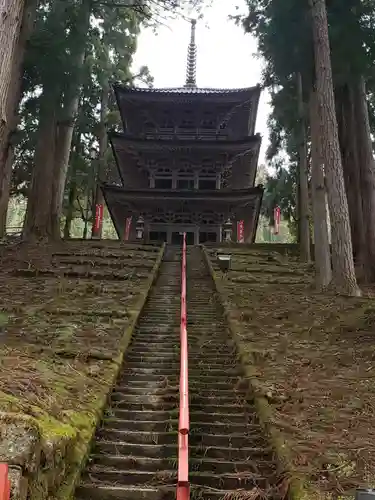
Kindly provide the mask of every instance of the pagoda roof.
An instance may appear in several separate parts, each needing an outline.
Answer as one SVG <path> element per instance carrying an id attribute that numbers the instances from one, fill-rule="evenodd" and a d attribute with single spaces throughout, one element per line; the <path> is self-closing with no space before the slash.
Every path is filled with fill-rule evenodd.
<path id="1" fill-rule="evenodd" d="M 141 190 L 133 189 L 128 189 L 118 186 L 102 184 L 101 188 L 113 222 L 119 237 L 122 237 L 125 218 L 133 212 L 138 213 L 150 212 L 155 214 L 163 210 L 176 211 L 186 208 L 191 211 L 209 211 L 215 213 L 221 213 L 228 217 L 236 210 L 245 208 L 254 212 L 256 220 L 259 215 L 263 193 L 263 187 L 259 186 L 240 190 L 220 190 L 204 191 L 145 189 Z"/>
<path id="2" fill-rule="evenodd" d="M 114 149 L 118 150 L 127 151 L 132 153 L 143 152 L 178 152 L 185 153 L 198 152 L 215 154 L 216 152 L 223 153 L 231 152 L 237 154 L 242 154 L 254 149 L 261 144 L 261 136 L 258 134 L 238 140 L 217 140 L 215 141 L 202 139 L 198 140 L 184 139 L 180 139 L 176 138 L 168 141 L 161 139 L 145 139 L 137 137 L 133 137 L 125 134 L 117 133 L 110 133 L 109 137 Z"/>
<path id="3" fill-rule="evenodd" d="M 159 100 L 162 96 L 167 97 L 168 100 L 189 95 L 188 96 L 199 99 L 202 95 L 206 98 L 209 96 L 217 98 L 219 96 L 221 100 L 225 95 L 231 100 L 245 100 L 250 97 L 248 96 L 260 94 L 261 90 L 260 85 L 243 88 L 206 88 L 192 87 L 170 88 L 151 88 L 127 87 L 116 83 L 113 87 L 117 98 L 121 97 L 123 98 L 136 99 Z"/>
<path id="4" fill-rule="evenodd" d="M 222 136 L 241 137 L 254 134 L 256 118 L 261 90 L 259 85 L 254 87 L 231 89 L 185 87 L 181 88 L 139 88 L 114 85 L 114 90 L 124 129 L 129 133 L 144 135 L 158 134 L 165 129 L 176 129 L 177 133 L 183 135 L 188 132 L 183 124 L 187 121 L 197 130 L 204 128 L 206 134 L 214 134 L 211 138 L 215 140 L 215 129 Z M 206 123 L 211 123 L 213 127 L 206 127 Z"/>
<path id="5" fill-rule="evenodd" d="M 138 200 L 139 201 L 143 200 L 158 203 L 160 199 L 168 201 L 175 200 L 179 201 L 184 200 L 199 202 L 205 201 L 222 203 L 245 202 L 253 201 L 258 197 L 263 195 L 264 188 L 260 185 L 245 189 L 197 190 L 185 190 L 177 189 L 173 190 L 155 189 L 126 189 L 120 186 L 104 183 L 100 186 L 105 194 L 118 199 L 118 202 Z"/>

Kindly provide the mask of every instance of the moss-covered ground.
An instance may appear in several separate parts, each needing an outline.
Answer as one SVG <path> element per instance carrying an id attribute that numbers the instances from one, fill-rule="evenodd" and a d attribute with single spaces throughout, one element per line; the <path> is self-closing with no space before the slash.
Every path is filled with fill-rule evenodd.
<path id="1" fill-rule="evenodd" d="M 29 499 L 34 500 L 57 494 L 63 484 L 69 485 L 68 475 L 81 460 L 122 359 L 122 353 L 129 341 L 133 324 L 143 304 L 161 256 L 161 247 L 147 246 L 75 242 L 56 245 L 18 245 L 0 248 L 0 407 L 2 422 L 0 437 L 0 461 L 5 460 L 25 468 L 30 478 Z M 37 473 L 19 454 L 9 457 L 12 440 L 20 439 L 26 453 L 34 454 L 39 465 Z M 24 426 L 25 421 L 32 430 L 33 439 L 25 435 L 24 442 L 18 434 L 25 433 Z M 61 463 L 51 475 L 52 470 L 60 453 Z M 32 442 L 35 450 L 26 452 L 27 444 Z M 43 468 L 48 472 L 43 479 Z"/>
<path id="2" fill-rule="evenodd" d="M 229 315 L 229 320 L 237 334 L 243 349 L 249 353 L 252 362 L 248 370 L 260 391 L 272 406 L 271 423 L 284 440 L 294 476 L 301 478 L 304 485 L 317 493 L 317 498 L 341 498 L 342 494 L 351 494 L 357 486 L 375 486 L 375 303 L 371 289 L 366 289 L 364 298 L 350 298 L 319 292 L 313 286 L 313 267 L 299 264 L 296 259 L 265 249 L 255 247 L 206 249 L 214 270 L 217 286 Z M 232 253 L 231 270 L 227 273 L 220 272 L 216 258 L 216 251 Z"/>

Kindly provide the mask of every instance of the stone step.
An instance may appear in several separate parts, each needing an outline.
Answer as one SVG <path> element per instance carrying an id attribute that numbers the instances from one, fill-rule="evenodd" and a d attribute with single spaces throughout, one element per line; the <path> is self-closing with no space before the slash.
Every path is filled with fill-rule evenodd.
<path id="1" fill-rule="evenodd" d="M 171 340 L 170 338 L 159 338 L 155 336 L 153 337 L 150 336 L 149 342 L 145 342 L 135 341 L 129 350 L 129 352 L 148 352 L 154 350 L 157 352 L 172 352 L 176 349 L 180 353 L 180 344 L 179 337 L 174 337 L 173 347 L 170 346 Z M 214 342 L 207 340 L 203 340 L 200 338 L 196 340 L 194 338 L 188 337 L 189 347 L 189 356 L 193 353 L 201 353 L 203 350 L 208 352 L 212 351 L 218 354 L 227 355 L 232 352 L 234 352 L 234 344 L 227 344 L 223 342 Z"/>
<path id="2" fill-rule="evenodd" d="M 93 454 L 90 463 L 98 463 L 111 469 L 126 470 L 130 470 L 135 469 L 141 471 L 160 471 L 167 470 L 176 465 L 178 460 L 177 456 L 172 456 L 167 459 L 160 458 L 118 455 L 104 454 Z M 267 471 L 272 472 L 269 466 L 270 460 L 259 460 L 255 463 L 250 460 L 242 461 L 235 461 L 221 460 L 206 458 L 190 458 L 189 461 L 190 470 L 195 471 L 216 473 L 225 473 L 248 472 L 255 473 Z"/>
<path id="3" fill-rule="evenodd" d="M 120 441 L 112 441 L 111 440 L 96 440 L 93 449 L 94 453 L 121 455 L 143 456 L 157 458 L 162 458 L 166 459 L 176 456 L 177 451 L 177 447 L 176 443 L 170 444 L 144 443 L 132 443 Z M 233 461 L 246 461 L 251 457 L 252 462 L 259 459 L 263 461 L 268 460 L 272 453 L 272 448 L 263 446 L 257 447 L 245 447 L 241 443 L 239 447 L 228 446 L 230 447 L 211 445 L 213 446 L 190 445 L 189 448 L 191 458 L 208 458 Z"/>
<path id="4" fill-rule="evenodd" d="M 130 394 L 117 391 L 112 394 L 111 400 L 118 408 L 120 405 L 124 408 L 124 404 L 137 404 L 146 405 L 151 404 L 155 406 L 165 407 L 165 405 L 174 404 L 178 404 L 179 400 L 179 395 L 177 391 L 173 394 L 162 395 L 160 394 L 155 395 L 147 394 Z M 189 394 L 189 402 L 192 404 L 208 405 L 213 404 L 215 405 L 226 406 L 242 404 L 246 404 L 244 397 L 240 395 L 236 396 L 235 394 L 227 395 L 222 395 L 219 393 L 216 395 L 204 396 L 197 394 Z"/>
<path id="5" fill-rule="evenodd" d="M 116 428 L 109 428 L 105 427 L 98 430 L 97 434 L 97 438 L 111 441 L 115 441 L 134 444 L 144 444 L 176 445 L 177 441 L 177 427 L 172 431 L 154 431 L 124 430 Z M 225 447 L 239 447 L 243 445 L 249 447 L 260 447 L 266 444 L 264 437 L 259 435 L 259 430 L 256 430 L 252 433 L 244 428 L 245 433 L 218 434 L 204 433 L 199 432 L 199 434 L 194 432 L 194 426 L 191 430 L 190 443 L 208 447 L 213 445 Z"/>
<path id="6" fill-rule="evenodd" d="M 196 376 L 200 377 L 206 375 L 216 378 L 238 377 L 242 376 L 242 370 L 239 366 L 223 369 L 222 367 L 218 368 L 210 368 L 209 370 L 199 369 L 192 370 L 189 366 L 189 375 L 192 379 Z M 135 366 L 137 365 L 130 366 L 125 361 L 125 368 L 121 375 L 151 374 L 149 375 L 165 376 L 176 375 L 176 370 L 175 368 L 161 367 L 158 368 L 145 366 Z M 177 373 L 179 373 L 178 369 Z"/>
<path id="7" fill-rule="evenodd" d="M 104 430 L 107 428 L 111 429 L 128 430 L 132 431 L 153 432 L 174 431 L 178 429 L 178 419 L 167 418 L 158 420 L 126 420 L 117 416 L 105 418 L 102 424 Z M 190 434 L 205 433 L 212 434 L 216 433 L 218 434 L 249 435 L 257 433 L 261 435 L 262 431 L 261 426 L 246 423 L 244 417 L 242 423 L 237 423 L 204 421 L 200 422 L 195 419 L 190 419 Z"/>
<path id="8" fill-rule="evenodd" d="M 77 500 L 175 500 L 176 496 L 176 486 L 146 486 L 148 487 L 132 486 L 105 485 L 94 483 L 85 483 L 77 489 Z M 217 489 L 206 489 L 192 485 L 190 490 L 191 494 L 191 498 L 198 498 L 201 500 L 212 500 L 233 499 L 245 497 L 245 490 L 241 489 L 242 491 Z M 267 496 L 262 494 L 259 496 L 259 491 L 255 491 L 253 496 L 256 500 L 256 493 L 261 500 L 271 499 L 280 500 L 280 495 L 275 491 L 274 497 L 271 490 Z M 250 494 L 247 498 L 251 499 Z"/>
<path id="9" fill-rule="evenodd" d="M 125 394 L 140 395 L 162 395 L 169 396 L 179 390 L 178 384 L 172 385 L 159 384 L 153 381 L 148 384 L 147 386 L 143 385 L 142 386 L 129 384 L 124 382 L 119 382 L 119 384 L 115 386 L 115 391 Z M 215 385 L 202 385 L 199 381 L 189 383 L 189 393 L 195 395 L 211 397 L 218 395 L 232 396 L 234 393 L 236 396 L 241 395 L 245 396 L 247 393 L 247 388 L 236 385 L 231 386 L 227 384 L 216 383 Z"/>
<path id="10" fill-rule="evenodd" d="M 126 470 L 110 469 L 104 466 L 97 464 L 88 468 L 87 472 L 91 481 L 98 483 L 122 485 L 156 485 L 160 484 L 174 486 L 177 482 L 177 471 L 173 470 L 153 471 Z M 256 487 L 265 488 L 267 484 L 266 480 L 262 475 L 252 472 L 232 474 L 226 473 L 222 474 L 218 473 L 214 474 L 205 472 L 190 472 L 189 477 L 191 485 L 196 485 L 203 486 L 207 488 L 214 488 L 218 483 L 221 484 L 223 489 L 250 489 Z"/>
<path id="11" fill-rule="evenodd" d="M 179 373 L 176 373 L 167 377 L 161 375 L 148 373 L 144 374 L 140 373 L 136 375 L 132 374 L 126 375 L 120 374 L 119 381 L 126 381 L 130 386 L 135 385 L 143 386 L 147 383 L 155 383 L 157 382 L 161 384 L 175 385 L 179 383 Z M 196 381 L 189 379 L 189 386 L 193 383 L 199 384 L 210 387 L 215 384 L 219 386 L 222 385 L 236 385 L 240 380 L 244 380 L 240 377 L 222 377 L 218 381 L 217 377 L 206 374 L 202 374 L 199 379 Z"/>
<path id="12" fill-rule="evenodd" d="M 172 412 L 164 410 L 148 410 L 135 411 L 126 409 L 114 408 L 109 408 L 107 411 L 108 418 L 112 417 L 127 420 L 132 419 L 133 421 L 149 421 L 155 422 L 168 420 L 171 418 L 177 418 L 178 414 L 178 410 Z M 224 413 L 222 412 L 218 413 L 206 411 L 197 411 L 190 407 L 190 419 L 191 423 L 200 422 L 231 424 L 242 424 L 252 420 L 245 412 L 241 413 Z"/>
<path id="13" fill-rule="evenodd" d="M 177 413 L 178 409 L 178 404 L 175 402 L 165 402 L 159 399 L 154 402 L 142 403 L 130 403 L 125 400 L 117 401 L 111 401 L 111 406 L 112 410 L 123 409 L 131 411 L 153 411 L 155 410 L 162 411 L 160 410 Z M 232 403 L 227 405 L 223 404 L 208 404 L 204 398 L 202 402 L 198 403 L 196 401 L 189 404 L 189 409 L 191 412 L 198 411 L 205 411 L 209 413 L 218 413 L 222 412 L 228 414 L 232 413 L 237 414 L 241 411 L 251 414 L 254 411 L 249 407 L 237 402 L 234 404 Z"/>
<path id="14" fill-rule="evenodd" d="M 154 369 L 165 370 L 165 368 L 174 372 L 175 373 L 179 371 L 180 367 L 180 363 L 175 360 L 178 359 L 174 357 L 170 360 L 169 365 L 164 368 L 164 365 L 169 362 L 167 357 L 150 359 L 144 359 L 140 356 L 130 356 L 126 364 L 128 369 L 142 368 L 143 363 L 147 369 Z M 189 360 L 189 373 L 191 376 L 198 371 L 218 371 L 224 370 L 227 374 L 229 370 L 234 369 L 238 366 L 235 361 L 231 359 L 217 363 L 209 358 L 205 361 L 202 359 Z"/>

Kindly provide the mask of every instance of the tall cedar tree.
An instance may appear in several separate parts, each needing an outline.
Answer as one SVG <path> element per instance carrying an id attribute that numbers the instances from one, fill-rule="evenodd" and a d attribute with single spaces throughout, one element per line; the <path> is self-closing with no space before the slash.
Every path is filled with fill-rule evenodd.
<path id="1" fill-rule="evenodd" d="M 343 293 L 353 296 L 361 296 L 356 280 L 350 231 L 349 213 L 346 195 L 339 142 L 337 121 L 336 117 L 333 84 L 327 16 L 325 0 L 309 0 L 313 31 L 316 79 L 316 93 L 321 141 L 328 192 L 328 202 L 330 207 L 332 243 L 333 282 L 336 288 Z"/>

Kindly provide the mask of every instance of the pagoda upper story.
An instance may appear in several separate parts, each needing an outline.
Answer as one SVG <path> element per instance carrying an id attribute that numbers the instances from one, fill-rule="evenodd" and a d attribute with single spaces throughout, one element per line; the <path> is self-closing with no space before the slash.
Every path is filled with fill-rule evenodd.
<path id="1" fill-rule="evenodd" d="M 241 89 L 205 89 L 187 86 L 179 89 L 149 89 L 115 86 L 114 88 L 124 130 L 127 135 L 145 138 L 197 140 L 237 140 L 254 135 L 256 118 L 261 90 L 259 86 Z"/>
<path id="2" fill-rule="evenodd" d="M 191 20 L 191 36 L 188 48 L 186 79 L 185 87 L 179 88 L 149 89 L 137 88 L 130 88 L 116 85 L 114 89 L 121 116 L 124 131 L 126 135 L 147 139 L 216 140 L 239 140 L 254 135 L 259 101 L 261 90 L 259 85 L 253 87 L 237 89 L 198 88 L 196 82 L 196 56 L 197 52 L 195 36 L 196 20 Z"/>

